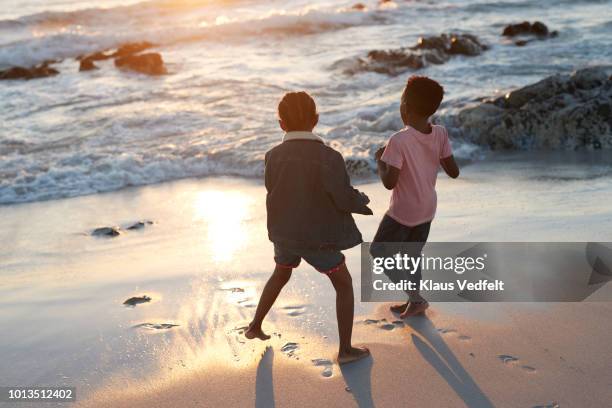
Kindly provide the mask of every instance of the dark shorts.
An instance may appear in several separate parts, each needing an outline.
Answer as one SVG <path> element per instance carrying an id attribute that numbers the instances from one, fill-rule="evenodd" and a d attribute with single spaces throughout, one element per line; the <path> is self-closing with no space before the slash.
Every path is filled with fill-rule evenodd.
<path id="1" fill-rule="evenodd" d="M 376 244 L 385 243 L 399 243 L 403 242 L 415 244 L 408 247 L 410 251 L 409 256 L 414 257 L 419 257 L 424 246 L 428 238 L 431 222 L 424 223 L 416 226 L 411 227 L 401 224 L 386 214 L 382 220 L 379 226 L 370 248 L 371 255 L 377 257 L 389 257 L 395 255 L 391 253 L 385 253 L 392 249 Z M 388 269 L 384 271 L 391 281 L 396 283 L 402 280 L 407 280 L 419 283 L 423 277 L 420 266 L 413 274 L 407 273 L 403 270 Z"/>
<path id="2" fill-rule="evenodd" d="M 430 231 L 431 221 L 413 227 L 406 226 L 398 222 L 388 215 L 385 215 L 382 219 L 374 238 L 372 242 L 426 242 Z"/>
<path id="3" fill-rule="evenodd" d="M 318 271 L 328 275 L 338 270 L 345 262 L 345 257 L 340 251 L 330 250 L 296 249 L 290 249 L 274 244 L 274 258 L 277 265 L 282 268 L 292 269 L 298 267 L 302 259 L 312 266 Z"/>

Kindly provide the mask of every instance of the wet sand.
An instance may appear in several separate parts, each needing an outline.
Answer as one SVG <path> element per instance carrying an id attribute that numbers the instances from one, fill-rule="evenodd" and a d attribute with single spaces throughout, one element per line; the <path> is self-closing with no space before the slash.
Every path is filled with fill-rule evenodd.
<path id="1" fill-rule="evenodd" d="M 604 406 L 611 398 L 610 347 L 607 335 L 611 328 L 609 303 L 556 304 L 489 304 L 445 303 L 433 304 L 426 319 L 414 319 L 401 323 L 380 304 L 356 303 L 355 343 L 371 345 L 373 358 L 342 370 L 333 362 L 337 339 L 333 290 L 326 278 L 304 264 L 298 268 L 263 327 L 274 336 L 270 342 L 246 341 L 240 332 L 253 315 L 258 296 L 273 267 L 271 244 L 266 240 L 264 189 L 260 182 L 227 178 L 188 180 L 71 199 L 3 207 L 0 218 L 2 284 L 0 288 L 0 325 L 12 328 L 0 337 L 1 377 L 9 384 L 52 384 L 77 386 L 81 406 L 278 406 L 299 405 L 393 406 L 409 402 L 422 406 L 568 406 Z M 612 216 L 608 204 L 612 199 L 612 181 L 608 176 L 592 177 L 585 168 L 554 164 L 498 161 L 466 166 L 459 181 L 440 177 L 438 214 L 431 231 L 430 241 L 606 241 L 612 228 Z M 359 185 L 371 198 L 375 217 L 355 217 L 365 238 L 370 240 L 386 207 L 389 193 L 374 182 Z M 356 289 L 360 286 L 358 247 L 346 253 Z M 120 235 L 110 238 L 90 236 L 94 228 L 116 226 Z M 154 222 L 134 231 L 128 228 L 140 219 Z M 124 305 L 125 300 L 146 295 L 150 300 Z M 609 284 L 598 296 L 609 296 Z M 564 171 L 563 181 L 553 177 Z"/>

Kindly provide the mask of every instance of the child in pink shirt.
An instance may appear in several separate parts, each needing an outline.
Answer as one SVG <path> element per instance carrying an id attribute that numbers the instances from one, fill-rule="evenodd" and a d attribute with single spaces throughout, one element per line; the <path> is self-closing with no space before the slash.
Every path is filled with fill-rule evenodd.
<path id="1" fill-rule="evenodd" d="M 412 242 L 417 244 L 411 246 L 412 256 L 419 256 L 428 237 L 430 226 L 436 212 L 437 198 L 435 188 L 438 170 L 441 166 L 450 177 L 455 178 L 459 177 L 459 170 L 452 153 L 447 131 L 443 126 L 429 124 L 429 119 L 438 109 L 443 98 L 443 88 L 435 81 L 429 78 L 420 76 L 411 76 L 408 81 L 401 99 L 400 113 L 406 128 L 392 135 L 386 147 L 380 149 L 376 154 L 379 175 L 386 189 L 393 190 L 389 209 L 380 224 L 373 242 Z M 408 299 L 407 303 L 390 307 L 393 312 L 400 313 L 402 318 L 423 313 L 428 307 L 427 301 L 420 295 L 419 290 L 407 291 Z M 394 283 L 407 277 L 397 271 L 385 271 Z M 408 279 L 419 285 L 421 280 L 421 271 L 419 267 Z"/>

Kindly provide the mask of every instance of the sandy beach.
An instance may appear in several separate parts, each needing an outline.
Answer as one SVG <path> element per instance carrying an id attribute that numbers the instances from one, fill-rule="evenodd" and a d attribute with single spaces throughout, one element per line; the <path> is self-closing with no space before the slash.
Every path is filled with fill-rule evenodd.
<path id="1" fill-rule="evenodd" d="M 0 408 L 79 407 L 87 408 L 284 407 L 604 408 L 612 406 L 612 113 L 612 0 L 237 0 L 0 0 Z M 391 313 L 389 300 L 412 301 L 406 312 L 420 312 L 428 307 L 418 294 L 398 285 L 384 259 L 367 250 L 383 218 L 379 243 L 428 241 L 411 260 L 425 260 L 444 252 L 437 267 L 422 266 L 424 280 L 439 287 L 420 291 L 430 302 L 425 315 L 403 319 Z M 346 248 L 360 240 L 348 212 L 368 213 L 364 197 L 347 188 L 346 179 L 369 197 L 373 216 L 353 216 L 365 243 L 344 251 L 348 275 L 338 253 L 309 250 Z M 266 311 L 299 258 L 334 274 L 330 279 L 302 261 L 263 322 L 269 341 L 252 340 Z M 33 394 L 58 388 L 75 394 L 55 402 Z M 352 346 L 368 346 L 372 355 L 347 365 L 337 364 L 368 354 Z M 267 227 L 279 246 L 276 265 Z M 351 278 L 355 295 L 354 316 L 351 311 Z M 367 266 L 378 260 L 378 273 Z"/>
<path id="2" fill-rule="evenodd" d="M 0 323 L 8 329 L 0 340 L 3 363 L 1 371 L 4 382 L 14 384 L 60 384 L 77 386 L 80 407 L 259 406 L 320 406 L 339 405 L 367 407 L 415 406 L 526 407 L 581 406 L 604 407 L 611 398 L 610 304 L 605 302 L 516 304 L 436 303 L 425 317 L 397 321 L 384 304 L 356 302 L 355 342 L 371 346 L 372 358 L 341 369 L 333 361 L 337 341 L 333 290 L 327 279 L 306 265 L 299 267 L 263 327 L 274 335 L 270 342 L 246 341 L 240 331 L 251 319 L 262 286 L 273 268 L 271 243 L 267 240 L 265 224 L 265 190 L 261 182 L 229 178 L 185 180 L 76 198 L 3 207 L 0 216 L 2 283 L 0 287 Z M 466 166 L 460 179 L 439 178 L 439 214 L 432 228 L 431 241 L 473 241 L 606 240 L 612 225 L 612 215 L 603 203 L 612 201 L 612 186 L 608 177 L 593 177 L 591 165 L 571 164 L 561 158 L 526 161 L 502 155 L 496 159 Z M 365 239 L 371 239 L 388 202 L 389 192 L 373 181 L 358 186 L 372 198 L 373 217 L 356 216 Z M 360 285 L 359 247 L 345 252 L 356 289 Z M 94 227 L 119 226 L 122 234 L 112 239 L 89 236 Z M 147 294 L 152 301 L 129 308 L 121 304 L 130 297 Z M 137 231 L 125 229 L 139 219 L 154 222 Z M 610 284 L 592 296 L 610 297 Z"/>

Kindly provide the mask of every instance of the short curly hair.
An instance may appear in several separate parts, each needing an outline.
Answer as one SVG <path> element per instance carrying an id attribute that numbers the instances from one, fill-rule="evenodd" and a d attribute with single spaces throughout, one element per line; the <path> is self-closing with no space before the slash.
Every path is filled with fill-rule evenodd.
<path id="1" fill-rule="evenodd" d="M 313 98 L 307 93 L 303 91 L 298 92 L 291 92 L 284 95 L 278 106 L 278 113 L 279 117 L 284 123 L 287 128 L 287 131 L 300 131 L 309 130 L 313 123 L 315 123 L 317 119 L 317 109 Z"/>
<path id="2" fill-rule="evenodd" d="M 433 115 L 439 107 L 443 99 L 444 93 L 443 87 L 437 82 L 427 77 L 413 75 L 408 80 L 401 99 L 401 103 L 406 106 L 416 113 L 426 117 Z"/>

